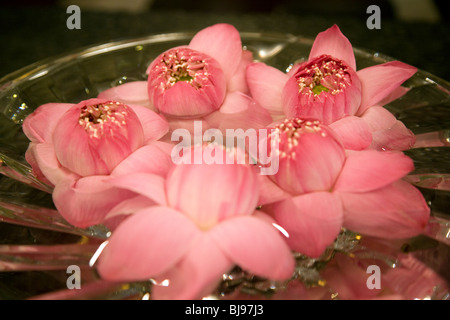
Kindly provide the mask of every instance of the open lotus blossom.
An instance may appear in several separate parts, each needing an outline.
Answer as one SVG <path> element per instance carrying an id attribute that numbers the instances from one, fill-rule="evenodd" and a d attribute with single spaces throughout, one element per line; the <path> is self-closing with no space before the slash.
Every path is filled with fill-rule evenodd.
<path id="1" fill-rule="evenodd" d="M 317 257 L 333 242 L 342 227 L 365 234 L 389 238 L 405 238 L 423 232 L 429 217 L 429 209 L 421 193 L 414 187 L 401 179 L 413 169 L 412 160 L 401 152 L 368 150 L 347 152 L 332 130 L 317 120 L 306 120 L 296 118 L 285 120 L 275 125 L 275 130 L 268 140 L 279 139 L 278 150 L 271 150 L 279 154 L 279 169 L 276 174 L 268 177 L 261 177 L 262 182 L 260 204 L 269 204 L 262 209 L 272 214 L 275 219 L 289 234 L 287 241 L 292 249 L 312 257 Z"/>
<path id="2" fill-rule="evenodd" d="M 104 279 L 126 281 L 140 280 L 153 278 L 156 284 L 151 292 L 154 299 L 189 299 L 200 298 L 210 293 L 222 278 L 222 274 L 237 265 L 257 275 L 274 279 L 286 279 L 290 277 L 294 269 L 293 257 L 281 234 L 272 224 L 272 219 L 260 211 L 255 212 L 258 199 L 258 179 L 253 167 L 241 164 L 232 164 L 234 156 L 219 145 L 210 147 L 194 147 L 193 152 L 200 151 L 206 158 L 210 153 L 223 158 L 223 163 L 182 164 L 174 165 L 165 179 L 153 174 L 145 174 L 116 177 L 114 184 L 142 195 L 158 202 L 160 206 L 152 206 L 137 211 L 120 224 L 114 232 L 99 259 L 98 266 L 99 273 Z"/>
<path id="3" fill-rule="evenodd" d="M 156 113 L 144 107 L 130 106 L 114 101 L 98 99 L 89 99 L 76 104 L 49 103 L 41 106 L 24 120 L 23 130 L 31 142 L 25 156 L 39 178 L 54 187 L 53 200 L 60 213 L 73 225 L 83 227 L 103 222 L 104 215 L 116 204 L 132 195 L 112 187 L 107 181 L 109 177 L 127 173 L 140 167 L 149 167 L 156 173 L 162 174 L 167 168 L 161 160 L 170 161 L 169 152 L 166 146 L 155 142 L 169 131 L 167 122 Z"/>
<path id="4" fill-rule="evenodd" d="M 394 61 L 365 68 L 357 71 L 354 53 L 350 42 L 336 25 L 317 35 L 307 61 L 296 65 L 287 73 L 260 62 L 249 65 L 247 69 L 248 84 L 252 97 L 276 117 L 296 117 L 319 120 L 333 128 L 340 137 L 347 149 L 358 150 L 369 148 L 389 150 L 404 150 L 413 146 L 416 137 L 409 130 L 389 112 L 381 106 L 373 109 L 371 107 L 385 103 L 385 99 L 395 92 L 400 92 L 399 87 L 418 70 L 402 62 Z"/>

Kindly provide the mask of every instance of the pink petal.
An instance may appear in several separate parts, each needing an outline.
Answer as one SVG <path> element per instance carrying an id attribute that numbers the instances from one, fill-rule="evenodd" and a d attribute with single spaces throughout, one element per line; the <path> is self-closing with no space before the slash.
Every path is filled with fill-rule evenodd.
<path id="1" fill-rule="evenodd" d="M 383 152 L 372 150 L 367 150 L 363 151 L 357 151 L 350 154 L 347 159 L 339 177 L 333 189 L 342 192 L 365 192 L 377 189 L 385 186 L 405 176 L 414 169 L 413 161 L 407 156 L 400 152 L 391 152 L 389 151 Z"/>
<path id="2" fill-rule="evenodd" d="M 370 129 L 368 125 L 365 121 L 358 117 L 354 116 L 350 116 L 341 119 L 329 125 L 329 127 L 335 131 L 337 135 L 343 143 L 345 149 L 356 150 L 362 150 L 366 148 L 371 144 L 372 140 L 372 135 Z"/>
<path id="3" fill-rule="evenodd" d="M 416 138 L 413 132 L 406 127 L 401 121 L 396 121 L 394 125 L 388 129 L 381 131 L 374 132 L 372 135 L 373 139 L 372 143 L 370 147 L 376 150 L 395 150 L 402 151 L 407 150 L 415 146 Z"/>
<path id="4" fill-rule="evenodd" d="M 352 46 L 349 40 L 342 33 L 337 25 L 335 25 L 325 31 L 318 34 L 313 44 L 308 60 L 310 60 L 321 55 L 325 54 L 344 61 L 354 70 L 356 70 L 356 65 L 355 58 Z"/>
<path id="5" fill-rule="evenodd" d="M 291 195 L 285 191 L 276 184 L 268 177 L 264 175 L 258 175 L 259 184 L 260 188 L 259 193 L 259 200 L 258 205 L 264 205 L 280 201 L 290 197 Z"/>
<path id="6" fill-rule="evenodd" d="M 32 174 L 40 181 L 50 186 L 50 187 L 54 187 L 54 184 L 48 180 L 40 168 L 35 155 L 35 151 L 36 147 L 39 143 L 34 142 L 30 142 L 30 143 L 25 154 L 25 159 L 29 165 L 30 165 L 32 170 Z"/>
<path id="7" fill-rule="evenodd" d="M 391 239 L 400 239 L 415 236 L 423 232 L 429 218 L 430 210 L 420 191 L 405 181 L 400 180 L 381 189 L 365 193 L 342 193 L 341 196 L 344 207 L 344 227 L 370 236 L 383 237 Z"/>
<path id="8" fill-rule="evenodd" d="M 247 83 L 246 74 L 247 66 L 253 62 L 253 53 L 247 50 L 243 50 L 241 59 L 240 63 L 237 68 L 236 72 L 234 74 L 228 82 L 227 87 L 228 92 L 233 92 L 238 91 L 249 95 L 249 91 Z"/>
<path id="9" fill-rule="evenodd" d="M 284 200 L 271 206 L 270 211 L 274 216 L 278 224 L 288 232 L 289 236 L 286 240 L 292 249 L 308 256 L 313 257 L 317 257 L 321 255 L 327 246 L 331 245 L 339 233 L 341 229 L 343 221 L 343 214 L 342 205 L 338 196 L 328 192 L 314 192 Z"/>
<path id="10" fill-rule="evenodd" d="M 372 106 L 365 111 L 360 117 L 368 124 L 371 131 L 373 132 L 385 130 L 393 126 L 397 120 L 395 116 L 385 108 L 381 106 Z"/>
<path id="11" fill-rule="evenodd" d="M 144 196 L 157 203 L 163 205 L 167 204 L 165 189 L 165 179 L 159 175 L 147 173 L 137 172 L 118 176 L 109 179 L 109 183 L 117 188 L 125 189 Z"/>
<path id="12" fill-rule="evenodd" d="M 247 68 L 247 80 L 251 96 L 262 106 L 270 112 L 273 113 L 282 113 L 282 93 L 285 85 L 289 78 L 285 73 L 271 66 L 269 66 L 263 63 L 252 63 Z"/>
<path id="13" fill-rule="evenodd" d="M 357 73 L 362 85 L 362 99 L 358 114 L 362 114 L 370 107 L 377 104 L 399 88 L 401 84 L 411 77 L 417 72 L 417 68 L 398 61 L 393 61 L 370 67 L 360 70 Z"/>
<path id="14" fill-rule="evenodd" d="M 141 195 L 137 195 L 121 202 L 109 211 L 105 218 L 104 224 L 112 231 L 116 229 L 119 224 L 126 218 L 130 215 L 147 208 L 160 205 L 147 197 Z"/>
<path id="15" fill-rule="evenodd" d="M 400 86 L 401 87 L 399 87 L 391 92 L 391 93 L 380 101 L 379 100 L 378 105 L 383 106 L 392 102 L 404 96 L 410 89 L 411 88 L 408 88 Z"/>
<path id="16" fill-rule="evenodd" d="M 225 97 L 225 83 L 218 83 L 216 87 L 208 86 L 200 90 L 193 87 L 188 83 L 184 81 L 179 81 L 173 85 L 170 89 L 166 89 L 164 93 L 159 96 L 155 95 L 150 97 L 154 104 L 162 113 L 169 116 L 184 117 L 196 117 L 208 114 L 218 109 L 221 105 Z"/>
<path id="17" fill-rule="evenodd" d="M 201 299 L 211 294 L 219 284 L 222 279 L 223 274 L 229 271 L 233 266 L 233 262 L 228 258 L 211 238 L 208 234 L 200 233 L 195 236 L 191 241 L 191 246 L 182 259 L 172 268 L 167 272 L 156 278 L 157 284 L 152 287 L 152 298 L 156 300 L 186 300 Z"/>
<path id="18" fill-rule="evenodd" d="M 159 143 L 153 143 L 140 148 L 134 152 L 119 164 L 111 173 L 112 176 L 118 176 L 136 173 L 137 171 L 141 173 L 150 173 L 165 176 L 172 165 L 172 161 L 167 150 L 162 150 Z"/>
<path id="19" fill-rule="evenodd" d="M 140 121 L 143 129 L 145 142 L 154 141 L 159 139 L 165 135 L 169 130 L 169 125 L 166 119 L 165 119 L 160 115 L 149 109 L 138 105 L 129 105 L 129 107 L 133 109 Z"/>
<path id="20" fill-rule="evenodd" d="M 129 191 L 113 187 L 108 181 L 107 177 L 103 176 L 89 176 L 91 177 L 82 178 L 78 180 L 66 180 L 56 185 L 53 194 L 53 200 L 56 207 L 62 216 L 72 225 L 82 228 L 102 223 L 107 213 L 120 202 L 136 195 Z"/>
<path id="21" fill-rule="evenodd" d="M 368 108 L 361 117 L 369 126 L 372 132 L 373 141 L 372 142 L 371 149 L 382 150 L 406 150 L 412 147 L 415 142 L 415 135 L 407 128 L 406 128 L 402 122 L 397 120 L 393 114 L 383 107 L 379 106 L 373 106 Z"/>
<path id="22" fill-rule="evenodd" d="M 31 141 L 36 142 L 41 142 L 52 143 L 52 137 L 54 129 L 65 112 L 69 110 L 74 104 L 62 103 L 49 103 L 39 106 L 33 113 L 26 117 L 23 123 L 22 127 L 25 134 Z"/>
<path id="23" fill-rule="evenodd" d="M 200 52 L 207 54 L 219 62 L 225 74 L 226 79 L 230 79 L 235 72 L 241 60 L 242 50 L 242 45 L 240 35 L 237 29 L 230 24 L 220 23 L 221 24 L 216 24 L 201 30 L 195 35 L 189 44 L 189 47 Z"/>
<path id="24" fill-rule="evenodd" d="M 306 125 L 301 129 L 297 129 L 298 137 L 291 139 L 290 134 L 281 134 L 280 137 L 279 149 L 281 154 L 279 161 L 279 169 L 277 173 L 269 177 L 286 191 L 294 194 L 298 194 L 310 192 L 330 190 L 334 184 L 341 170 L 345 160 L 345 154 L 344 149 L 340 141 L 336 138 L 334 133 L 328 127 L 324 126 L 315 125 L 310 121 L 310 126 Z"/>
<path id="25" fill-rule="evenodd" d="M 27 152 L 31 158 L 35 161 L 33 169 L 39 172 L 49 181 L 54 185 L 55 185 L 63 181 L 78 178 L 79 176 L 63 167 L 61 165 L 56 157 L 55 151 L 53 145 L 45 143 L 41 143 L 37 144 L 31 143 Z"/>
<path id="26" fill-rule="evenodd" d="M 188 251 L 192 244 L 195 237 L 199 232 L 192 222 L 177 211 L 164 207 L 153 207 L 133 215 L 123 222 L 113 233 L 108 244 L 100 255 L 97 268 L 102 278 L 113 281 L 129 281 L 146 280 L 167 270 L 176 264 Z"/>
<path id="27" fill-rule="evenodd" d="M 256 173 L 251 166 L 234 163 L 221 162 L 223 164 L 212 162 L 208 165 L 208 149 L 198 147 L 193 149 L 194 158 L 197 151 L 202 158 L 200 163 L 195 164 L 195 159 L 189 164 L 178 164 L 169 173 L 167 179 L 167 199 L 170 206 L 188 215 L 200 226 L 207 228 L 213 226 L 219 221 L 233 216 L 251 214 L 256 207 L 258 199 L 258 187 Z M 223 147 L 212 146 L 211 154 L 215 153 L 221 156 L 228 156 Z"/>
<path id="28" fill-rule="evenodd" d="M 294 269 L 294 260 L 290 250 L 283 239 L 283 237 L 274 226 L 260 219 L 250 216 L 241 217 L 224 221 L 209 231 L 209 233 L 216 243 L 226 254 L 233 261 L 243 269 L 260 276 L 266 277 L 275 280 L 285 280 L 292 276 Z"/>
<path id="29" fill-rule="evenodd" d="M 219 129 L 225 134 L 227 129 L 244 130 L 252 129 L 256 130 L 267 127 L 272 122 L 272 118 L 267 110 L 263 108 L 250 97 L 240 92 L 228 93 L 223 104 L 219 110 L 205 117 L 206 121 L 210 127 Z"/>
<path id="30" fill-rule="evenodd" d="M 147 81 L 134 81 L 132 82 L 128 82 L 108 89 L 101 92 L 98 96 L 99 99 L 105 99 L 114 101 L 118 101 L 128 105 L 138 105 L 150 108 L 151 106 L 148 95 Z"/>

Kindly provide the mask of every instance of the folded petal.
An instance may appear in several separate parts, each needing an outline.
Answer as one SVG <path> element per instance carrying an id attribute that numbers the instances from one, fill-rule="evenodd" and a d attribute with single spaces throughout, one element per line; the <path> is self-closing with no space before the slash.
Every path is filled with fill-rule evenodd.
<path id="1" fill-rule="evenodd" d="M 362 99 L 360 107 L 358 111 L 358 115 L 362 114 L 370 107 L 377 104 L 399 88 L 401 84 L 411 77 L 417 72 L 417 68 L 398 61 L 392 61 L 359 70 L 357 73 L 362 85 Z"/>
<path id="2" fill-rule="evenodd" d="M 390 239 L 400 239 L 415 236 L 423 232 L 429 218 L 430 210 L 423 196 L 420 191 L 405 181 L 400 180 L 380 189 L 365 193 L 341 193 L 341 197 L 344 205 L 344 227 L 370 236 L 383 237 Z"/>
<path id="3" fill-rule="evenodd" d="M 118 101 L 128 105 L 138 105 L 146 107 L 151 109 L 151 105 L 149 100 L 148 95 L 147 81 L 135 81 L 131 82 L 128 82 L 108 89 L 101 92 L 98 96 L 98 98 L 103 99 Z"/>
<path id="4" fill-rule="evenodd" d="M 128 190 L 138 194 L 142 195 L 159 204 L 163 205 L 167 204 L 165 189 L 165 180 L 162 176 L 154 174 L 137 172 L 122 175 L 110 178 L 108 182 L 113 186 L 117 188 Z"/>
<path id="5" fill-rule="evenodd" d="M 386 186 L 395 181 L 402 178 L 414 169 L 414 167 L 412 159 L 400 152 L 388 151 L 384 152 L 373 150 L 366 150 L 362 151 L 357 151 L 349 154 L 339 177 L 333 189 L 342 192 L 365 192 L 377 189 Z"/>
<path id="6" fill-rule="evenodd" d="M 401 121 L 396 121 L 394 125 L 388 129 L 381 131 L 377 131 L 372 133 L 373 140 L 370 148 L 377 150 L 393 150 L 402 151 L 410 149 L 414 146 L 416 141 L 416 137 L 413 132 L 406 127 Z"/>
<path id="7" fill-rule="evenodd" d="M 235 72 L 241 60 L 242 48 L 241 38 L 238 30 L 232 25 L 224 23 L 219 23 L 206 28 L 196 33 L 196 34 L 189 43 L 190 48 L 209 55 L 220 63 L 227 79 L 230 79 Z"/>
<path id="8" fill-rule="evenodd" d="M 31 143 L 28 149 L 27 154 L 27 158 L 31 163 L 33 170 L 38 173 L 38 179 L 41 173 L 51 184 L 55 185 L 65 180 L 69 180 L 78 178 L 79 176 L 63 167 L 61 165 L 56 157 L 55 151 L 53 145 L 46 143 Z"/>
<path id="9" fill-rule="evenodd" d="M 251 96 L 263 107 L 273 113 L 275 112 L 282 113 L 282 93 L 285 85 L 289 78 L 285 73 L 271 66 L 261 63 L 252 63 L 247 68 L 247 80 Z"/>
<path id="10" fill-rule="evenodd" d="M 259 193 L 259 200 L 258 205 L 264 205 L 280 201 L 290 197 L 292 195 L 287 192 L 281 188 L 268 177 L 264 175 L 258 175 L 259 184 L 260 188 Z"/>
<path id="11" fill-rule="evenodd" d="M 225 252 L 228 257 L 243 269 L 260 276 L 269 278 L 275 280 L 284 280 L 290 278 L 293 273 L 295 263 L 290 250 L 279 231 L 272 225 L 258 218 L 251 216 L 244 216 L 224 221 L 209 231 L 210 236 L 214 239 L 215 243 Z"/>
<path id="12" fill-rule="evenodd" d="M 139 119 L 141 123 L 144 135 L 145 142 L 154 141 L 159 139 L 165 135 L 169 130 L 169 125 L 166 119 L 165 119 L 160 115 L 149 109 L 138 105 L 130 105 L 130 106 L 136 114 Z"/>
<path id="13" fill-rule="evenodd" d="M 416 138 L 412 131 L 407 128 L 401 121 L 397 120 L 395 116 L 385 108 L 380 106 L 373 106 L 368 108 L 361 117 L 369 126 L 372 133 L 373 140 L 371 145 L 371 149 L 380 150 L 406 150 L 410 148 L 414 145 Z"/>
<path id="14" fill-rule="evenodd" d="M 111 176 L 118 176 L 132 174 L 137 172 L 144 173 L 150 173 L 165 176 L 172 165 L 172 161 L 168 152 L 160 148 L 161 144 L 153 143 L 140 148 L 134 152 L 124 160 L 112 171 Z"/>
<path id="15" fill-rule="evenodd" d="M 147 197 L 140 195 L 135 196 L 120 202 L 120 203 L 111 209 L 105 217 L 105 221 L 104 224 L 112 231 L 117 228 L 117 227 L 123 220 L 129 216 L 149 207 L 157 206 L 160 204 Z"/>
<path id="16" fill-rule="evenodd" d="M 356 150 L 362 150 L 368 147 L 372 142 L 372 134 L 368 125 L 365 121 L 358 117 L 354 116 L 350 116 L 341 119 L 329 125 L 329 127 L 335 131 L 337 135 L 343 143 L 345 149 Z"/>
<path id="17" fill-rule="evenodd" d="M 181 260 L 172 268 L 167 272 L 156 277 L 156 283 L 152 288 L 152 298 L 156 300 L 186 300 L 201 299 L 211 294 L 219 284 L 222 279 L 223 274 L 229 271 L 233 266 L 233 262 L 228 258 L 211 238 L 208 234 L 200 233 L 195 236 L 189 249 Z"/>
<path id="18" fill-rule="evenodd" d="M 25 159 L 29 165 L 30 165 L 32 170 L 32 174 L 40 181 L 52 187 L 55 185 L 49 180 L 48 180 L 40 168 L 35 155 L 35 148 L 38 143 L 34 142 L 30 142 L 30 143 L 25 154 Z"/>
<path id="19" fill-rule="evenodd" d="M 361 117 L 368 125 L 371 131 L 373 132 L 385 130 L 393 126 L 397 120 L 395 116 L 389 111 L 385 108 L 381 106 L 372 106 L 365 111 L 361 116 Z"/>
<path id="20" fill-rule="evenodd" d="M 291 198 L 274 204 L 268 209 L 273 215 L 278 224 L 288 232 L 289 236 L 286 241 L 292 249 L 296 251 L 311 257 L 318 257 L 323 253 L 327 246 L 331 245 L 339 233 L 341 229 L 343 221 L 343 211 L 341 202 L 339 197 L 335 194 L 327 192 L 314 192 Z"/>
<path id="21" fill-rule="evenodd" d="M 189 250 L 196 235 L 199 231 L 188 218 L 176 211 L 165 207 L 153 207 L 142 211 L 128 218 L 114 231 L 107 245 L 99 257 L 97 269 L 103 279 L 114 281 L 131 281 L 146 280 L 168 270 L 176 264 Z"/>
<path id="22" fill-rule="evenodd" d="M 227 92 L 233 92 L 238 91 L 249 95 L 249 91 L 247 83 L 246 74 L 247 66 L 253 62 L 253 53 L 248 50 L 243 50 L 241 60 L 235 72 L 229 80 L 227 86 Z"/>
<path id="23" fill-rule="evenodd" d="M 71 108 L 74 104 L 62 103 L 47 103 L 37 108 L 33 113 L 26 117 L 23 123 L 22 127 L 25 134 L 31 141 L 36 142 L 41 142 L 52 143 L 52 135 L 55 128 L 61 118 L 65 112 Z"/>
<path id="24" fill-rule="evenodd" d="M 348 38 L 344 36 L 337 25 L 335 25 L 330 28 L 318 34 L 314 42 L 309 56 L 309 60 L 324 54 L 329 55 L 333 57 L 344 61 L 352 68 L 356 71 L 356 65 L 355 58 L 352 46 Z"/>
<path id="25" fill-rule="evenodd" d="M 66 180 L 57 184 L 53 193 L 53 201 L 60 214 L 72 225 L 82 228 L 102 223 L 107 213 L 119 203 L 131 197 L 135 196 L 135 193 L 125 190 L 113 187 L 108 181 L 107 176 L 92 176 L 74 180 Z"/>

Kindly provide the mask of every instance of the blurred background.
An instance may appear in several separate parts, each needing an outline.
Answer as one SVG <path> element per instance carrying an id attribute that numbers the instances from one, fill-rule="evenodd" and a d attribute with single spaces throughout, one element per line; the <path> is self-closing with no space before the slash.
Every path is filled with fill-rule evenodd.
<path id="1" fill-rule="evenodd" d="M 0 39 L 2 48 L 0 52 L 0 77 L 29 64 L 48 57 L 65 53 L 78 48 L 121 39 L 137 37 L 158 33 L 182 31 L 197 31 L 209 25 L 220 22 L 232 23 L 239 31 L 278 32 L 297 34 L 313 38 L 320 32 L 336 23 L 354 46 L 380 52 L 430 72 L 446 80 L 450 80 L 450 68 L 447 58 L 447 51 L 450 46 L 449 14 L 445 9 L 446 0 L 324 0 L 317 1 L 287 0 L 270 1 L 232 0 L 221 1 L 207 0 L 65 0 L 21 0 L 7 1 L 3 0 L 0 5 Z M 66 21 L 70 15 L 65 10 L 70 5 L 78 5 L 81 10 L 81 29 L 69 30 L 66 26 Z M 367 29 L 366 22 L 370 15 L 366 11 L 369 5 L 378 5 L 381 11 L 381 29 Z"/>

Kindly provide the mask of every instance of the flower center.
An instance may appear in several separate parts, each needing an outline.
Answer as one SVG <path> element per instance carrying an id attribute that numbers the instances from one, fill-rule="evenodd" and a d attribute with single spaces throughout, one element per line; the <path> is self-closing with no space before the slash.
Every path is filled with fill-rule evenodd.
<path id="1" fill-rule="evenodd" d="M 314 59 L 303 68 L 296 73 L 297 82 L 300 94 L 310 94 L 316 96 L 320 95 L 322 92 L 326 92 L 332 95 L 335 95 L 341 92 L 351 84 L 351 78 L 348 69 L 344 62 L 335 59 L 327 55 L 323 55 L 315 59 Z"/>
<path id="2" fill-rule="evenodd" d="M 201 88 L 208 80 L 208 63 L 200 53 L 188 48 L 179 48 L 175 49 L 172 49 L 163 54 L 157 67 L 161 77 L 163 77 L 165 86 L 166 89 L 171 87 L 179 81 L 183 81 L 188 83 L 195 88 Z"/>
<path id="3" fill-rule="evenodd" d="M 302 135 L 309 133 L 318 134 L 323 138 L 327 137 L 327 132 L 324 130 L 321 122 L 317 120 L 306 120 L 299 118 L 292 119 L 286 119 L 281 123 L 275 126 L 273 131 L 271 135 L 271 139 L 277 139 L 279 148 L 276 151 L 280 159 L 288 158 L 289 159 L 295 159 L 296 156 L 295 149 L 298 145 Z"/>
<path id="4" fill-rule="evenodd" d="M 91 138 L 100 138 L 104 136 L 113 136 L 115 130 L 127 124 L 126 119 L 128 115 L 128 111 L 126 106 L 118 102 L 108 102 L 110 103 L 102 104 L 90 105 L 82 107 L 80 111 L 79 123 L 88 133 Z"/>

